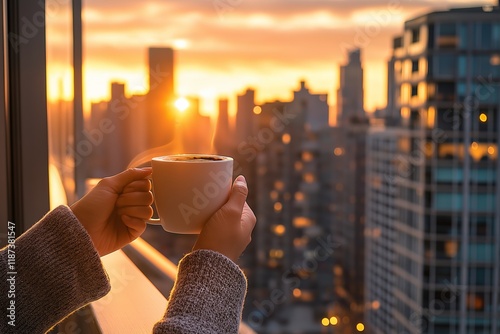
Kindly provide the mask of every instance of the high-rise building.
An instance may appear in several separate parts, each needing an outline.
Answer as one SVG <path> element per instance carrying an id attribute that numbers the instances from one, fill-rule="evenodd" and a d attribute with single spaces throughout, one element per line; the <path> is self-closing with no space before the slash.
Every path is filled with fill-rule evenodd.
<path id="1" fill-rule="evenodd" d="M 256 226 L 253 237 L 255 265 L 251 270 L 249 293 L 243 319 L 260 333 L 290 332 L 312 333 L 321 331 L 321 319 L 329 315 L 329 309 L 333 301 L 333 275 L 332 268 L 334 248 L 330 216 L 328 210 L 331 198 L 331 183 L 322 178 L 330 175 L 332 155 L 328 123 L 328 107 L 325 94 L 312 94 L 306 87 L 305 83 L 301 82 L 300 89 L 294 92 L 294 99 L 290 102 L 272 102 L 258 106 L 255 115 L 257 130 L 252 135 L 255 140 L 252 145 L 244 148 L 243 157 L 256 160 L 257 175 L 253 189 L 256 193 L 256 215 L 259 222 Z"/>
<path id="2" fill-rule="evenodd" d="M 364 305 L 364 250 L 365 228 L 365 167 L 366 137 L 369 126 L 368 120 L 363 109 L 362 70 L 360 59 L 360 50 L 355 50 L 349 54 L 349 60 L 348 65 L 342 66 L 340 70 L 341 76 L 339 94 L 343 96 L 339 101 L 340 118 L 338 126 L 331 129 L 331 138 L 332 146 L 329 153 L 333 156 L 333 161 L 330 179 L 332 183 L 332 203 L 330 211 L 332 215 L 332 230 L 339 247 L 334 254 L 334 269 L 335 277 L 334 284 L 335 302 L 334 315 L 342 319 L 346 318 L 350 321 L 341 321 L 336 326 L 336 333 L 351 333 L 356 331 L 356 324 L 363 323 Z"/>
<path id="3" fill-rule="evenodd" d="M 151 148 L 164 145 L 171 141 L 174 137 L 174 119 L 175 117 L 174 104 L 175 91 L 174 86 L 174 49 L 166 47 L 152 47 L 148 49 L 148 64 L 149 86 L 149 91 L 147 95 L 147 117 L 148 139 L 148 147 Z"/>
<path id="4" fill-rule="evenodd" d="M 229 116 L 228 99 L 220 99 L 218 105 L 218 114 L 215 132 L 214 136 L 213 143 L 214 148 L 217 153 L 222 155 L 233 156 L 235 148 L 234 145 L 233 133 L 229 121 Z"/>
<path id="5" fill-rule="evenodd" d="M 500 333 L 500 186 L 500 165 L 498 161 L 500 98 L 500 7 L 486 6 L 477 8 L 464 8 L 426 14 L 405 22 L 403 35 L 395 39 L 389 80 L 390 96 L 388 115 L 394 116 L 387 124 L 394 127 L 385 131 L 371 130 L 368 141 L 366 289 L 367 309 L 366 321 L 374 333 Z"/>
<path id="6" fill-rule="evenodd" d="M 355 118 L 363 119 L 365 117 L 364 106 L 363 81 L 363 70 L 361 62 L 361 49 L 352 50 L 348 55 L 348 63 L 340 67 L 340 87 L 337 93 L 337 124 L 344 124 L 347 120 Z"/>

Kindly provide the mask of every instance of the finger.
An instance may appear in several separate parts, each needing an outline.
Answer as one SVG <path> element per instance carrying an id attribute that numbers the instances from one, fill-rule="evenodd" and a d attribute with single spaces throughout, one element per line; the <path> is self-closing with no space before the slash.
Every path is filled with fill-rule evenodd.
<path id="1" fill-rule="evenodd" d="M 131 218 L 135 218 L 143 220 L 148 220 L 152 217 L 153 213 L 153 209 L 149 206 L 127 206 L 121 208 L 117 210 L 117 214 L 121 216 L 124 215 L 130 216 Z"/>
<path id="2" fill-rule="evenodd" d="M 130 183 L 123 189 L 123 193 L 136 192 L 140 192 L 142 191 L 146 192 L 151 190 L 151 183 L 148 179 L 144 179 L 142 180 L 134 181 Z"/>
<path id="3" fill-rule="evenodd" d="M 122 215 L 122 220 L 124 224 L 125 225 L 132 231 L 131 235 L 135 238 L 136 238 L 142 234 L 145 231 L 147 223 L 144 220 L 128 216 L 129 215 Z"/>
<path id="4" fill-rule="evenodd" d="M 225 205 L 225 207 L 229 208 L 238 212 L 241 213 L 243 209 L 248 193 L 247 183 L 243 175 L 239 175 L 235 180 L 232 187 L 231 192 L 229 199 Z"/>
<path id="5" fill-rule="evenodd" d="M 152 167 L 147 167 L 145 168 L 131 168 L 113 176 L 102 179 L 99 183 L 100 186 L 105 186 L 110 188 L 116 193 L 121 193 L 126 186 L 132 182 L 143 179 L 149 176 L 152 172 Z"/>
<path id="6" fill-rule="evenodd" d="M 116 203 L 116 207 L 135 206 L 150 206 L 153 202 L 153 197 L 152 192 L 148 191 L 146 192 L 136 192 L 124 193 L 119 196 Z"/>
<path id="7" fill-rule="evenodd" d="M 242 224 L 242 230 L 246 233 L 250 235 L 252 232 L 256 224 L 256 217 L 252 210 L 248 205 L 245 201 L 245 203 L 243 209 L 241 220 Z"/>

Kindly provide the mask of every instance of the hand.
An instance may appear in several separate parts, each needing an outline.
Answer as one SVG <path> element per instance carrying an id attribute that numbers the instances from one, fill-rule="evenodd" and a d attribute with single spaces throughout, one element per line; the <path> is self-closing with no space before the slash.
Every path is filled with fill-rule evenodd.
<path id="1" fill-rule="evenodd" d="M 151 192 L 151 183 L 147 178 L 152 172 L 152 168 L 133 168 L 111 177 L 102 179 L 89 193 L 71 206 L 71 210 L 88 232 L 99 254 L 103 256 L 121 248 L 134 240 L 142 234 L 146 227 L 146 221 L 151 218 L 153 211 L 151 207 L 153 196 Z"/>
<path id="2" fill-rule="evenodd" d="M 234 181 L 230 196 L 226 204 L 213 215 L 203 228 L 194 246 L 193 250 L 204 249 L 216 251 L 226 256 L 235 262 L 240 256 L 251 240 L 251 234 L 256 222 L 256 217 L 246 202 L 248 191 L 247 184 L 245 178 L 240 175 Z"/>

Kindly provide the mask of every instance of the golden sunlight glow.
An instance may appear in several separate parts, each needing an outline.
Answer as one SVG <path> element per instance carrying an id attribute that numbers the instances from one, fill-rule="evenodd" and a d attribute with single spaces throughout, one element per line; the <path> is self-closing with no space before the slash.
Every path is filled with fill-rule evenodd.
<path id="1" fill-rule="evenodd" d="M 486 114 L 485 113 L 481 113 L 479 117 L 480 121 L 484 123 L 487 122 L 488 118 Z"/>
<path id="2" fill-rule="evenodd" d="M 173 41 L 173 47 L 178 50 L 183 49 L 185 49 L 189 47 L 190 43 L 190 41 L 185 39 L 177 39 Z"/>
<path id="3" fill-rule="evenodd" d="M 188 100 L 184 97 L 179 97 L 174 103 L 174 104 L 176 108 L 179 112 L 183 113 L 186 111 L 190 104 Z"/>

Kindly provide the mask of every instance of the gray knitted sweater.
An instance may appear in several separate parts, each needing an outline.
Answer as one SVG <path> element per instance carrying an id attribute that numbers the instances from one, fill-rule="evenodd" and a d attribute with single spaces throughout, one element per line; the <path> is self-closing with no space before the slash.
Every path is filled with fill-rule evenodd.
<path id="1" fill-rule="evenodd" d="M 15 248 L 11 247 L 11 254 L 15 250 L 15 267 L 9 267 L 7 247 L 1 250 L 0 257 L 1 314 L 0 333 L 44 333 L 72 312 L 89 303 L 106 295 L 110 289 L 109 281 L 89 235 L 68 207 L 60 206 L 49 213 L 30 229 L 15 241 Z M 154 326 L 153 333 L 237 333 L 241 316 L 242 306 L 246 291 L 246 279 L 239 267 L 228 258 L 216 252 L 205 250 L 198 250 L 187 255 L 180 261 L 176 283 L 171 293 L 165 316 Z M 8 317 L 13 300 L 15 304 L 15 322 L 8 323 L 13 319 Z M 9 296 L 10 286 L 15 280 L 14 295 Z"/>

